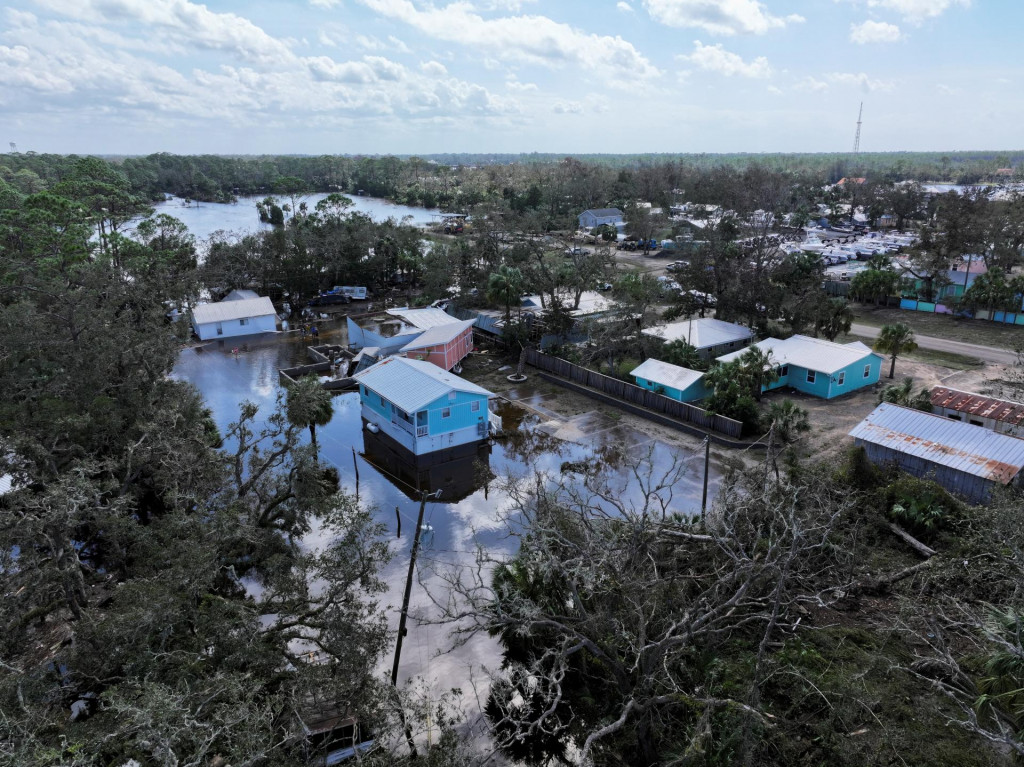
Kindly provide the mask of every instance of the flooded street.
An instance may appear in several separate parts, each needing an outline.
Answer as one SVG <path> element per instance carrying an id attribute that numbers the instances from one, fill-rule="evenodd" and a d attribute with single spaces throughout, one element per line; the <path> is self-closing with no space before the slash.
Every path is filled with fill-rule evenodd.
<path id="1" fill-rule="evenodd" d="M 544 409 L 545 398 L 522 386 L 508 391 L 508 400 L 498 400 L 505 427 L 515 433 L 472 456 L 417 471 L 379 438 L 362 428 L 359 394 L 353 391 L 334 395 L 334 418 L 317 432 L 321 458 L 337 467 L 344 489 L 354 493 L 358 468 L 360 501 L 373 509 L 375 519 L 386 527 L 396 556 L 382 575 L 389 591 L 382 596 L 392 628 L 396 628 L 422 490 L 441 490 L 441 499 L 427 502 L 418 573 L 428 587 L 437 583 L 427 565 L 464 567 L 473 564 L 477 544 L 498 555 L 514 553 L 515 539 L 509 538 L 501 518 L 513 505 L 494 477 L 529 474 L 535 470 L 557 478 L 566 463 L 572 466 L 599 465 L 624 488 L 622 497 L 630 497 L 631 481 L 622 466 L 651 452 L 656 472 L 664 472 L 676 460 L 687 464 L 687 475 L 675 486 L 672 508 L 682 513 L 699 512 L 702 487 L 703 451 L 695 447 L 691 452 L 657 440 L 595 411 L 563 419 Z M 229 339 L 183 350 L 172 375 L 195 385 L 201 391 L 222 433 L 237 417 L 239 404 L 246 399 L 256 403 L 264 417 L 272 412 L 279 390 L 278 369 L 308 362 L 307 343 L 295 333 Z M 446 628 L 418 623 L 414 617 L 431 606 L 419 581 L 412 590 L 409 627 L 401 659 L 400 680 L 421 675 L 436 695 L 458 686 L 472 699 L 470 680 L 483 681 L 482 667 L 495 669 L 501 664 L 497 642 L 480 637 L 454 652 L 440 655 L 450 646 Z M 345 342 L 344 329 L 323 329 L 322 343 Z M 713 462 L 709 493 L 714 496 L 721 470 Z M 303 541 L 311 547 L 319 544 L 316 530 Z M 401 522 L 401 538 L 396 537 L 396 510 Z M 391 655 L 384 658 L 390 670 Z"/>

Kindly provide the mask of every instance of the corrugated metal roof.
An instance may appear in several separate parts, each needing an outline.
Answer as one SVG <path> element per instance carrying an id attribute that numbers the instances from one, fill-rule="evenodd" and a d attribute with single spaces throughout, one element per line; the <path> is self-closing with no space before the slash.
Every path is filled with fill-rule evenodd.
<path id="1" fill-rule="evenodd" d="M 698 349 L 708 348 L 738 341 L 746 341 L 754 335 L 749 328 L 712 318 L 695 318 L 648 329 L 642 331 L 644 335 L 660 338 L 667 342 L 683 340 Z"/>
<path id="2" fill-rule="evenodd" d="M 413 413 L 452 391 L 459 391 L 480 394 L 493 397 L 492 392 L 443 370 L 432 363 L 400 357 L 390 357 L 357 374 L 353 377 L 369 389 L 377 393 L 407 413 Z"/>
<path id="3" fill-rule="evenodd" d="M 1024 404 L 990 397 L 984 395 L 942 387 L 934 387 L 931 393 L 931 406 L 967 413 L 980 418 L 987 418 L 1015 425 L 1019 425 L 1024 419 Z"/>
<path id="4" fill-rule="evenodd" d="M 604 209 L 589 209 L 583 212 L 585 213 L 590 213 L 597 217 L 619 216 L 619 217 L 623 216 L 622 210 L 615 208 L 606 208 Z"/>
<path id="5" fill-rule="evenodd" d="M 641 377 L 651 382 L 683 391 L 703 377 L 704 373 L 654 359 L 648 359 L 629 373 L 635 377 Z"/>
<path id="6" fill-rule="evenodd" d="M 825 340 L 799 335 L 784 340 L 769 338 L 754 344 L 764 351 L 771 351 L 773 360 L 779 365 L 792 364 L 796 366 L 830 375 L 850 365 L 864 360 L 870 356 L 878 356 L 861 343 L 839 344 Z M 716 361 L 728 363 L 738 359 L 744 352 L 740 351 L 718 357 Z"/>
<path id="7" fill-rule="evenodd" d="M 427 330 L 415 339 L 401 348 L 402 352 L 420 349 L 432 346 L 446 344 L 456 338 L 468 328 L 474 326 L 476 319 L 451 322 L 445 325 L 435 326 Z"/>
<path id="8" fill-rule="evenodd" d="M 258 298 L 260 297 L 255 291 L 247 289 L 234 289 L 225 296 L 221 301 L 229 301 L 246 300 Z"/>
<path id="9" fill-rule="evenodd" d="M 1003 435 L 984 428 L 932 414 L 883 402 L 848 434 L 853 437 L 943 466 L 1004 484 L 1010 482 L 1024 467 L 1024 440 Z"/>
<path id="10" fill-rule="evenodd" d="M 398 317 L 414 327 L 424 330 L 458 321 L 456 318 L 440 309 L 431 307 L 419 309 L 412 309 L 404 307 L 400 308 L 387 309 L 387 314 Z"/>
<path id="11" fill-rule="evenodd" d="M 277 315 L 269 297 L 259 297 L 254 299 L 224 301 L 217 303 L 197 305 L 191 310 L 196 323 L 201 324 L 229 321 L 245 318 L 253 318 L 268 315 Z"/>

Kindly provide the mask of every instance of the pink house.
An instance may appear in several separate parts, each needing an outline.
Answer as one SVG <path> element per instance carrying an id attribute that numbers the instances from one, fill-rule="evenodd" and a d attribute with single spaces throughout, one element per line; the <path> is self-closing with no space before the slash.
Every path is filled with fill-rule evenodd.
<path id="1" fill-rule="evenodd" d="M 427 361 L 447 371 L 453 368 L 470 353 L 473 347 L 473 327 L 475 320 L 467 320 L 454 322 L 429 328 L 416 338 L 404 346 L 400 350 L 407 358 Z"/>

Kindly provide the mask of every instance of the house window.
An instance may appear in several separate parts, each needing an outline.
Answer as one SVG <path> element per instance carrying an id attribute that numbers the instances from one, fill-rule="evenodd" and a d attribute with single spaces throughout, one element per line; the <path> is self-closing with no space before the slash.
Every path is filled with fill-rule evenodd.
<path id="1" fill-rule="evenodd" d="M 870 376 L 871 370 L 871 366 L 872 365 L 868 364 L 864 367 L 863 378 L 869 378 Z"/>
<path id="2" fill-rule="evenodd" d="M 952 413 L 954 414 L 949 414 L 946 416 L 950 419 L 954 420 L 961 421 L 961 416 L 957 413 Z"/>
<path id="3" fill-rule="evenodd" d="M 446 418 L 444 419 L 450 418 L 451 414 L 451 407 L 447 407 L 442 409 L 442 418 Z"/>
<path id="4" fill-rule="evenodd" d="M 971 419 L 969 422 L 973 425 L 980 426 L 984 426 L 983 422 L 978 420 Z"/>
<path id="5" fill-rule="evenodd" d="M 780 378 L 782 377 L 786 377 L 788 374 L 788 365 L 785 365 L 780 368 L 779 373 Z"/>
<path id="6" fill-rule="evenodd" d="M 471 404 L 471 411 L 474 412 L 478 412 L 480 409 L 480 401 L 478 400 L 474 400 Z"/>
<path id="7" fill-rule="evenodd" d="M 845 381 L 845 371 L 843 371 L 839 373 L 838 378 L 838 385 L 840 386 L 844 385 Z"/>
<path id="8" fill-rule="evenodd" d="M 241 318 L 239 321 L 240 326 L 247 326 L 249 323 L 249 319 L 247 318 Z"/>
<path id="9" fill-rule="evenodd" d="M 809 370 L 808 369 L 806 377 L 806 381 L 811 384 L 815 383 L 816 375 L 815 371 Z"/>

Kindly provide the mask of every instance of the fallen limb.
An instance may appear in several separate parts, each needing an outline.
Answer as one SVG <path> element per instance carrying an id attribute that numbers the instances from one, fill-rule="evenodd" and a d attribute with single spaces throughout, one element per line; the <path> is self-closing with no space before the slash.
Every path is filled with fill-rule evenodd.
<path id="1" fill-rule="evenodd" d="M 893 522 L 886 523 L 888 528 L 910 546 L 927 559 L 935 555 L 937 552 L 919 541 L 902 528 Z"/>

